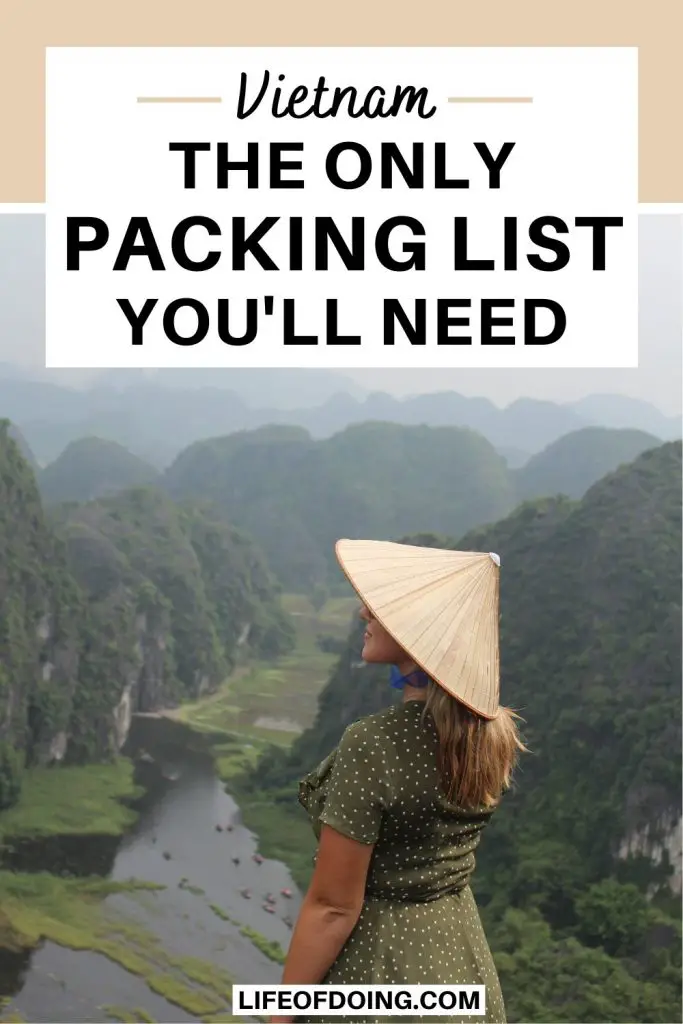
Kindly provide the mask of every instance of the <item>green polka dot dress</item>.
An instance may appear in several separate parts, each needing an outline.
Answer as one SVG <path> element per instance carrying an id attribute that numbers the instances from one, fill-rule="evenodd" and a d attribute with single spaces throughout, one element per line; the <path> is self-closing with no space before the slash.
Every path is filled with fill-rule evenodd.
<path id="1" fill-rule="evenodd" d="M 506 1017 L 498 978 L 469 883 L 475 864 L 474 852 L 492 812 L 465 812 L 446 800 L 442 792 L 436 763 L 437 735 L 430 716 L 423 718 L 421 701 L 409 701 L 358 721 L 347 728 L 336 750 L 300 783 L 299 799 L 309 815 L 317 837 L 324 823 L 358 842 L 375 844 L 367 882 L 364 905 L 356 927 L 323 981 L 328 984 L 484 984 L 486 988 L 486 1016 L 441 1017 L 335 1017 L 336 1021 L 376 1022 L 453 1021 L 505 1024 Z"/>

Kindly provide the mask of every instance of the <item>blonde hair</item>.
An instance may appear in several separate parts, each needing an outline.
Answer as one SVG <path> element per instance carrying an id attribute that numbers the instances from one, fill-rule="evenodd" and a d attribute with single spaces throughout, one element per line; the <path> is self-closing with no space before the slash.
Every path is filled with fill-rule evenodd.
<path id="1" fill-rule="evenodd" d="M 446 797 L 464 809 L 495 806 L 510 785 L 519 754 L 527 750 L 520 737 L 517 722 L 522 720 L 511 708 L 501 707 L 496 719 L 488 720 L 470 711 L 459 701 L 430 679 L 423 714 L 431 714 L 438 737 L 438 765 Z"/>

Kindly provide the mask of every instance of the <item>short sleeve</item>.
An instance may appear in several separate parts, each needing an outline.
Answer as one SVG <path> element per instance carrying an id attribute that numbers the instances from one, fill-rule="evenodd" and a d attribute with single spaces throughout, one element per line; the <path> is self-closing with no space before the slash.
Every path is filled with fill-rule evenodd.
<path id="1" fill-rule="evenodd" d="M 346 836 L 359 842 L 373 844 L 379 837 L 383 813 L 386 806 L 386 790 L 387 767 L 379 731 L 366 721 L 360 721 L 347 728 L 338 746 L 330 776 L 328 789 L 320 821 Z"/>

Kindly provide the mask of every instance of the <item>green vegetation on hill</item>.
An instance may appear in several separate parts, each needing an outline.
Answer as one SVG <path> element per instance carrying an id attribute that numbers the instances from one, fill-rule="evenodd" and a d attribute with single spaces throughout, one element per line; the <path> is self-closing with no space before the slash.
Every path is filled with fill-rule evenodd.
<path id="1" fill-rule="evenodd" d="M 244 647 L 250 654 L 263 658 L 274 657 L 290 650 L 294 640 L 294 631 L 285 610 L 276 599 L 280 591 L 272 576 L 260 551 L 249 537 L 220 518 L 214 508 L 188 505 L 181 508 L 183 528 L 196 554 L 208 599 L 212 607 L 219 640 L 222 645 L 229 669 L 234 668 L 240 647 Z"/>
<path id="2" fill-rule="evenodd" d="M 511 1022 L 662 1021 L 680 1019 L 680 901 L 672 896 L 668 885 L 678 857 L 674 835 L 681 808 L 681 444 L 671 443 L 645 453 L 595 484 L 580 502 L 559 498 L 527 502 L 500 523 L 471 532 L 452 547 L 498 551 L 502 558 L 502 606 L 503 698 L 527 718 L 526 738 L 532 750 L 479 850 L 475 887 L 504 986 Z M 395 697 L 386 682 L 386 671 L 359 662 L 362 626 L 355 627 L 321 697 L 317 721 L 287 750 L 272 748 L 263 755 L 256 771 L 237 781 L 256 808 L 271 805 L 271 830 L 281 848 L 300 833 L 302 815 L 295 801 L 295 780 L 331 750 L 347 723 L 378 709 Z M 415 543 L 430 543 L 429 536 L 408 538 Z"/>
<path id="3" fill-rule="evenodd" d="M 286 589 L 303 591 L 328 578 L 332 567 L 332 547 L 339 535 L 397 536 L 425 521 L 433 530 L 461 530 L 502 515 L 511 506 L 514 491 L 505 462 L 484 438 L 472 432 L 455 428 L 402 427 L 385 422 L 355 425 L 325 441 L 315 441 L 300 427 L 272 427 L 197 443 L 183 452 L 165 474 L 164 484 L 175 497 L 198 495 L 214 501 L 230 521 L 249 530 L 264 548 L 271 566 Z"/>
<path id="4" fill-rule="evenodd" d="M 527 735 L 535 756 L 528 759 L 507 822 L 516 810 L 527 817 L 526 842 L 552 834 L 575 847 L 587 878 L 607 870 L 623 838 L 650 826 L 652 843 L 664 838 L 680 808 L 682 783 L 672 753 L 681 749 L 681 443 L 670 443 L 643 454 L 594 485 L 579 504 L 544 503 L 523 507 L 501 526 L 473 532 L 460 542 L 463 546 L 501 551 L 506 568 L 502 576 L 502 631 L 505 698 L 528 717 Z"/>
<path id="5" fill-rule="evenodd" d="M 45 517 L 34 476 L 4 424 L 0 430 L 0 809 L 13 805 L 19 797 L 24 764 L 105 759 L 115 755 L 126 734 L 131 710 L 151 710 L 216 689 L 240 657 L 285 654 L 293 644 L 293 628 L 279 604 L 278 588 L 253 542 L 203 508 L 176 505 L 167 495 L 150 487 L 134 488 L 85 504 L 57 505 Z"/>
<path id="6" fill-rule="evenodd" d="M 70 443 L 55 461 L 51 463 L 40 472 L 38 480 L 41 493 L 45 501 L 51 503 L 66 501 L 89 501 L 127 488 L 151 484 L 158 475 L 157 470 L 116 442 L 94 437 L 87 437 Z"/>
<path id="7" fill-rule="evenodd" d="M 79 589 L 68 573 L 64 551 L 46 521 L 33 473 L 9 433 L 9 423 L 0 420 L 0 808 L 15 802 L 18 792 L 22 765 L 62 754 L 77 675 L 78 657 L 78 624 L 82 603 Z"/>
<path id="8" fill-rule="evenodd" d="M 592 484 L 622 464 L 630 462 L 643 452 L 656 447 L 662 442 L 654 436 L 638 430 L 610 429 L 602 427 L 588 427 L 563 436 L 529 459 L 516 473 L 517 489 L 521 498 L 528 499 L 561 493 L 572 498 L 581 498 Z"/>
<path id="9" fill-rule="evenodd" d="M 23 434 L 15 424 L 11 423 L 8 429 L 8 434 L 16 443 L 23 457 L 34 472 L 39 470 L 38 464 L 32 451 L 26 439 Z"/>
<path id="10" fill-rule="evenodd" d="M 215 690 L 242 656 L 266 656 L 287 652 L 293 641 L 293 631 L 277 600 L 277 590 L 259 553 L 248 539 L 225 523 L 215 520 L 209 511 L 178 506 L 163 493 L 152 488 L 139 488 L 84 505 L 63 506 L 57 510 L 59 534 L 65 538 L 70 569 L 88 597 L 92 623 L 84 665 L 90 683 L 85 706 L 80 707 L 74 733 L 82 738 L 81 722 L 92 732 L 94 700 L 99 697 L 105 717 L 111 708 L 112 678 L 138 681 L 126 696 L 132 710 L 149 710 Z"/>

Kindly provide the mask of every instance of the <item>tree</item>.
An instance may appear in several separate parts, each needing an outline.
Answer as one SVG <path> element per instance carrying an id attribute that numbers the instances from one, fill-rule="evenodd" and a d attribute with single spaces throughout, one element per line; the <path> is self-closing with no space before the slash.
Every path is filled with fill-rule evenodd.
<path id="1" fill-rule="evenodd" d="M 577 898 L 575 906 L 578 921 L 577 926 L 578 937 L 587 945 L 603 947 L 607 953 L 613 956 L 631 955 L 639 946 L 648 923 L 649 910 L 645 897 L 634 884 L 620 884 L 616 879 L 609 877 L 593 884 Z"/>
<path id="2" fill-rule="evenodd" d="M 7 742 L 0 742 L 0 810 L 5 810 L 16 804 L 20 796 L 23 770 L 23 753 Z"/>

